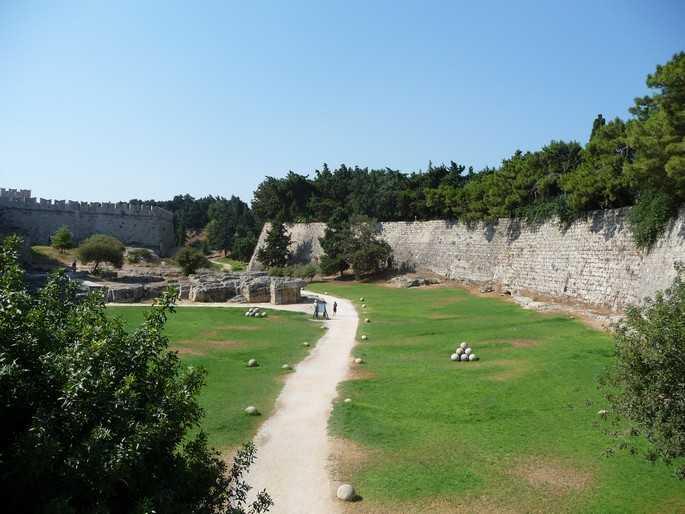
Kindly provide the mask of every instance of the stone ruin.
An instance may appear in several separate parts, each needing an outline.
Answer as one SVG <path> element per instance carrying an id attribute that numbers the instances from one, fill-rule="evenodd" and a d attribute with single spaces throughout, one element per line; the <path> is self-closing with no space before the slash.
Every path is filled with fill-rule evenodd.
<path id="1" fill-rule="evenodd" d="M 280 304 L 298 303 L 302 301 L 301 290 L 306 284 L 303 280 L 268 276 L 265 272 L 246 272 L 240 273 L 209 271 L 202 271 L 188 277 L 175 270 L 153 271 L 129 271 L 125 274 L 119 273 L 102 281 L 84 280 L 77 273 L 76 279 L 81 281 L 85 291 L 99 290 L 104 291 L 106 301 L 114 303 L 135 303 L 159 297 L 170 285 L 179 289 L 179 299 L 194 302 L 203 302 L 265 303 Z"/>

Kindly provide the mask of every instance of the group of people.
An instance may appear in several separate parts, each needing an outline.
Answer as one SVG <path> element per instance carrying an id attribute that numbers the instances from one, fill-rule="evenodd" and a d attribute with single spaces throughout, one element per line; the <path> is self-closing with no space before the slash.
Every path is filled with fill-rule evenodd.
<path id="1" fill-rule="evenodd" d="M 330 319 L 328 315 L 327 308 L 327 302 L 319 299 L 315 299 L 314 312 L 313 317 L 318 320 L 321 315 L 321 318 L 326 320 Z M 338 302 L 334 301 L 332 310 L 333 314 L 333 317 L 335 317 L 337 312 L 337 303 Z"/>

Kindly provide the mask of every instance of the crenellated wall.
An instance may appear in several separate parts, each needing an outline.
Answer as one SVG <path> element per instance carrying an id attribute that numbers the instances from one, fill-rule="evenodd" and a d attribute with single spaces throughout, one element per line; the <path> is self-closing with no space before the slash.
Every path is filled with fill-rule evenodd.
<path id="1" fill-rule="evenodd" d="M 100 233 L 113 236 L 130 246 L 137 246 L 153 249 L 164 256 L 169 254 L 175 246 L 175 239 L 172 213 L 159 207 L 134 205 L 126 203 L 102 203 L 63 201 L 32 198 L 30 190 L 0 189 L 0 224 L 5 231 L 15 230 L 29 237 L 33 244 L 49 244 L 51 235 L 61 226 L 65 224 L 69 228 L 77 242 L 95 233 Z"/>
<path id="2" fill-rule="evenodd" d="M 396 263 L 432 271 L 448 278 L 476 282 L 494 282 L 507 290 L 516 291 L 527 290 L 565 300 L 575 300 L 619 310 L 670 285 L 675 274 L 673 264 L 678 261 L 685 262 L 685 209 L 673 220 L 660 240 L 648 251 L 636 248 L 626 222 L 627 209 L 596 211 L 566 228 L 554 221 L 538 225 L 528 225 L 517 220 L 501 219 L 495 224 L 478 224 L 470 227 L 456 221 L 386 222 L 379 224 L 381 236 L 392 246 Z M 318 238 L 323 236 L 325 225 L 321 223 L 291 225 L 289 229 L 293 243 L 292 249 L 300 261 L 317 261 L 322 253 Z M 249 269 L 259 268 L 255 251 Z M 267 227 L 263 228 L 257 248 L 262 247 Z"/>

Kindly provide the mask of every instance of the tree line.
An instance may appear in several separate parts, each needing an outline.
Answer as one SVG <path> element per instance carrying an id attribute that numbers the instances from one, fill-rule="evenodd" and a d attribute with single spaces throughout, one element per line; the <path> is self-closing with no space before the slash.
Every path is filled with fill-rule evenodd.
<path id="1" fill-rule="evenodd" d="M 649 246 L 663 230 L 685 200 L 685 53 L 680 52 L 664 65 L 659 65 L 646 81 L 653 94 L 635 99 L 630 119 L 607 120 L 600 114 L 594 120 L 589 140 L 585 146 L 573 141 L 553 141 L 536 151 L 517 151 L 495 168 L 486 168 L 478 171 L 457 162 L 437 165 L 429 164 L 426 171 L 406 173 L 388 168 L 373 169 L 341 165 L 332 171 L 325 163 L 311 178 L 291 171 L 283 178 L 267 177 L 256 190 L 252 204 L 253 215 L 258 219 L 291 222 L 328 221 L 339 209 L 349 217 L 362 215 L 384 221 L 405 220 L 458 219 L 467 222 L 493 222 L 502 217 L 514 217 L 538 223 L 556 216 L 567 224 L 593 210 L 633 206 L 628 219 L 635 239 L 639 246 Z"/>
<path id="2" fill-rule="evenodd" d="M 255 217 L 249 205 L 236 196 L 226 198 L 219 196 L 208 196 L 197 199 L 188 194 L 175 196 L 172 200 L 161 201 L 133 199 L 130 203 L 137 204 L 154 205 L 169 210 L 174 214 L 174 226 L 177 244 L 181 246 L 188 243 L 189 235 L 203 233 L 205 237 L 199 240 L 202 244 L 202 249 L 206 253 L 210 250 L 221 250 L 226 256 L 230 253 L 233 258 L 243 261 L 249 260 L 256 245 L 261 224 Z"/>

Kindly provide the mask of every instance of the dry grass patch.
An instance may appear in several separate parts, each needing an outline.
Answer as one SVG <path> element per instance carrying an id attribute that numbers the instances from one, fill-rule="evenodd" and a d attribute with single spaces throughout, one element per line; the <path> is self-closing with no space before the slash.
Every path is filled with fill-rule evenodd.
<path id="1" fill-rule="evenodd" d="M 369 380 L 377 378 L 377 374 L 367 368 L 364 367 L 364 364 L 359 364 L 353 363 L 349 369 L 347 380 Z"/>
<path id="2" fill-rule="evenodd" d="M 512 380 L 525 374 L 530 370 L 530 365 L 526 360 L 504 359 L 484 363 L 485 367 L 493 366 L 494 372 L 488 375 L 487 378 L 498 382 Z"/>
<path id="3" fill-rule="evenodd" d="M 545 488 L 558 495 L 581 491 L 593 484 L 593 475 L 590 471 L 551 460 L 547 460 L 540 458 L 531 458 L 514 467 L 512 473 L 516 476 L 523 479 L 531 485 L 531 486 Z"/>
<path id="4" fill-rule="evenodd" d="M 203 355 L 208 351 L 219 349 L 237 348 L 245 344 L 234 340 L 219 340 L 215 341 L 211 340 L 202 341 L 192 340 L 182 340 L 174 343 L 174 346 L 179 349 L 183 349 L 185 353 Z"/>
<path id="5" fill-rule="evenodd" d="M 329 438 L 330 451 L 330 455 L 327 467 L 330 475 L 333 481 L 341 483 L 349 482 L 352 476 L 360 470 L 369 461 L 371 450 L 346 438 Z"/>
<path id="6" fill-rule="evenodd" d="M 181 346 L 176 346 L 172 345 L 169 350 L 175 351 L 180 355 L 205 355 L 205 352 L 202 352 L 194 348 L 185 347 Z"/>

